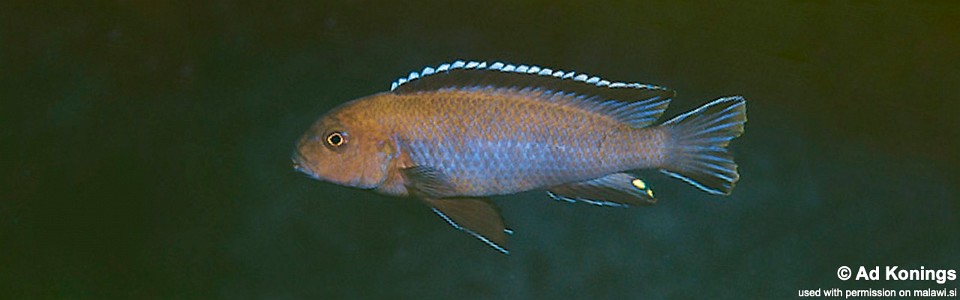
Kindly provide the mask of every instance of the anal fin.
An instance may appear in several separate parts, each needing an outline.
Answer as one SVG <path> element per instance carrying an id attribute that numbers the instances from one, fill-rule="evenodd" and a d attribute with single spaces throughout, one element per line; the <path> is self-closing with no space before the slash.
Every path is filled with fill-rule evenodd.
<path id="1" fill-rule="evenodd" d="M 557 200 L 572 202 L 579 201 L 601 206 L 624 207 L 650 205 L 656 203 L 652 189 L 641 179 L 627 173 L 616 173 L 588 181 L 572 183 L 551 187 L 547 192 L 549 196 Z"/>
<path id="2" fill-rule="evenodd" d="M 423 199 L 432 209 L 436 213 L 455 228 L 468 233 L 479 239 L 504 254 L 510 254 L 507 245 L 508 235 L 513 232 L 506 228 L 498 208 L 487 199 L 479 198 L 445 198 L 441 199 Z"/>

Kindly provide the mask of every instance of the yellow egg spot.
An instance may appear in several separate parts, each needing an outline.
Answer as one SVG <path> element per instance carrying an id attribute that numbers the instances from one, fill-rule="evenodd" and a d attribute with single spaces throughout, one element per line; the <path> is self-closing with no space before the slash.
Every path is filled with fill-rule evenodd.
<path id="1" fill-rule="evenodd" d="M 653 191 L 650 189 L 648 189 L 647 192 L 648 196 L 652 198 L 654 198 Z"/>
<path id="2" fill-rule="evenodd" d="M 631 183 L 636 187 L 640 189 L 646 189 L 646 183 L 639 179 L 633 179 Z"/>

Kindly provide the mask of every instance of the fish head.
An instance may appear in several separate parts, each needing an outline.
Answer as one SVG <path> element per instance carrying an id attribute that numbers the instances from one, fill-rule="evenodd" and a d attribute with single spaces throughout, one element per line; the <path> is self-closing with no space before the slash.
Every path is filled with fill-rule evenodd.
<path id="1" fill-rule="evenodd" d="M 316 121 L 303 135 L 298 141 L 291 158 L 295 169 L 316 179 L 356 188 L 371 189 L 379 187 L 387 177 L 387 167 L 393 154 L 387 134 L 377 120 L 361 107 L 349 105 L 331 111 Z"/>

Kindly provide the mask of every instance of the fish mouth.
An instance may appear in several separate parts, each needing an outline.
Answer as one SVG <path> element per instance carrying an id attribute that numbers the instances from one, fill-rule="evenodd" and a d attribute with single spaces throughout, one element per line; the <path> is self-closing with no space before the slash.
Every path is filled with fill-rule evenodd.
<path id="1" fill-rule="evenodd" d="M 315 177 L 309 169 L 304 166 L 305 159 L 299 150 L 295 150 L 291 155 L 292 166 L 296 171 L 310 176 Z"/>

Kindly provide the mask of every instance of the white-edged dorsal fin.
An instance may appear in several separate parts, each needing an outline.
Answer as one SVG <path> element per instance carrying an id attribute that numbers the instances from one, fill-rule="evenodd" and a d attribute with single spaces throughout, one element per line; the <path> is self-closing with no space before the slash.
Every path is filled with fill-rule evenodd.
<path id="1" fill-rule="evenodd" d="M 570 97 L 561 97 L 582 108 L 611 116 L 634 127 L 645 127 L 653 123 L 665 110 L 674 94 L 673 90 L 649 84 L 614 82 L 585 74 L 527 65 L 516 65 L 500 62 L 489 63 L 485 62 L 459 60 L 454 62 L 441 64 L 436 67 L 427 67 L 419 72 L 411 72 L 408 76 L 400 78 L 391 84 L 391 92 L 401 94 L 435 91 L 447 88 L 483 88 L 524 90 L 529 89 L 542 91 L 557 95 L 567 95 Z"/>

